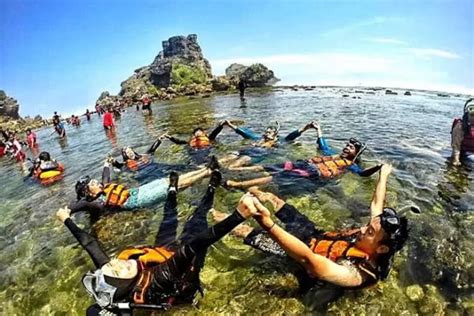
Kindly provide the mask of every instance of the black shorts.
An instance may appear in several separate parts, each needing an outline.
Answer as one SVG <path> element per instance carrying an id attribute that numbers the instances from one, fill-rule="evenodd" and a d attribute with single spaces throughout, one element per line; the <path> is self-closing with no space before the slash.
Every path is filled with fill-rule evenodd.
<path id="1" fill-rule="evenodd" d="M 142 106 L 142 110 L 151 110 L 151 105 L 149 104 L 143 104 Z"/>
<path id="2" fill-rule="evenodd" d="M 316 228 L 315 224 L 297 210 L 293 205 L 285 204 L 279 211 L 275 213 L 276 217 L 284 224 L 285 230 L 293 235 L 309 246 L 312 237 L 322 234 L 325 231 Z M 285 255 L 284 250 L 269 236 L 267 232 L 262 229 L 255 229 L 244 239 L 244 243 L 262 251 L 265 252 L 281 256 Z"/>

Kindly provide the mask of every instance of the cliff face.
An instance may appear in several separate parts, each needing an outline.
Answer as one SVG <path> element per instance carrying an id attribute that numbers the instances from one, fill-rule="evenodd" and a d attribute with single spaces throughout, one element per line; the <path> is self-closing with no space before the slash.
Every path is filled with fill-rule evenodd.
<path id="1" fill-rule="evenodd" d="M 0 115 L 15 119 L 19 119 L 20 117 L 18 112 L 19 110 L 19 105 L 17 101 L 17 100 L 6 95 L 6 93 L 2 90 L 0 90 Z"/>
<path id="2" fill-rule="evenodd" d="M 249 87 L 262 87 L 272 85 L 279 81 L 281 79 L 275 78 L 273 71 L 269 69 L 261 63 L 257 63 L 250 66 L 246 66 L 239 64 L 235 63 L 232 64 L 225 70 L 226 76 L 229 80 L 233 82 L 237 82 L 241 80 L 245 81 Z"/>
<path id="3" fill-rule="evenodd" d="M 197 35 L 193 34 L 186 36 L 174 36 L 162 42 L 162 49 L 150 65 L 135 70 L 135 74 L 123 82 L 121 86 L 120 96 L 136 98 L 140 98 L 143 94 L 147 93 L 159 96 L 161 89 L 172 87 L 178 88 L 192 84 L 199 85 L 205 85 L 212 77 L 211 67 L 209 61 L 203 57 L 202 51 L 197 41 Z"/>

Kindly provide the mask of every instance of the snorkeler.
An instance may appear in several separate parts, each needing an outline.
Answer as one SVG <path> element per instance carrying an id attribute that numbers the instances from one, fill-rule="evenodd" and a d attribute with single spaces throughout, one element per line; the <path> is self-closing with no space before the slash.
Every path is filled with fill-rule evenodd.
<path id="1" fill-rule="evenodd" d="M 461 159 L 465 159 L 474 161 L 474 98 L 470 98 L 472 99 L 467 100 L 464 106 L 464 113 L 462 119 L 458 118 L 454 120 L 451 131 L 452 137 L 451 145 L 452 147 L 452 164 L 457 166 L 461 165 Z"/>
<path id="2" fill-rule="evenodd" d="M 225 124 L 225 121 L 221 121 L 215 129 L 209 134 L 202 128 L 198 127 L 193 130 L 191 138 L 187 141 L 183 140 L 167 135 L 166 136 L 169 140 L 176 144 L 183 145 L 189 145 L 191 149 L 197 150 L 202 149 L 209 148 L 222 130 Z"/>
<path id="3" fill-rule="evenodd" d="M 251 188 L 250 192 L 255 196 L 254 204 L 258 212 L 254 217 L 259 223 L 262 229 L 255 229 L 245 225 L 233 233 L 245 238 L 244 243 L 267 253 L 282 256 L 287 255 L 303 266 L 305 272 L 299 279 L 301 289 L 304 293 L 316 286 L 329 283 L 344 288 L 363 288 L 374 284 L 380 280 L 386 279 L 392 266 L 394 256 L 404 245 L 408 237 L 408 227 L 407 219 L 399 215 L 393 208 L 384 207 L 387 181 L 393 166 L 385 164 L 381 167 L 379 179 L 370 206 L 371 218 L 367 225 L 355 229 L 330 232 L 325 232 L 295 208 L 271 193 L 262 192 L 257 188 Z M 272 205 L 278 222 L 273 218 L 269 210 L 262 204 L 267 202 Z M 225 219 L 225 215 L 214 210 L 214 217 L 219 220 Z M 323 302 L 311 302 L 317 305 Z"/>
<path id="4" fill-rule="evenodd" d="M 255 214 L 255 209 L 252 204 L 252 198 L 248 195 L 244 195 L 240 201 L 234 213 L 219 223 L 209 228 L 207 221 L 207 213 L 212 208 L 214 192 L 220 181 L 220 173 L 214 170 L 207 190 L 199 205 L 185 225 L 183 232 L 177 241 L 176 232 L 178 224 L 177 203 L 178 177 L 177 173 L 171 173 L 168 183 L 167 196 L 164 208 L 164 217 L 160 226 L 153 246 L 143 247 L 134 247 L 123 250 L 116 258 L 112 259 L 103 251 L 96 240 L 76 225 L 70 217 L 71 210 L 64 208 L 60 209 L 56 214 L 59 220 L 64 223 L 80 244 L 87 251 L 95 266 L 95 270 L 87 273 L 82 280 L 87 292 L 92 296 L 96 303 L 88 308 L 87 315 L 103 315 L 108 312 L 120 315 L 125 314 L 130 315 L 130 309 L 166 310 L 176 305 L 192 303 L 198 292 L 202 293 L 201 284 L 199 275 L 204 263 L 208 248 L 245 220 Z"/>
<path id="5" fill-rule="evenodd" d="M 87 211 L 96 217 L 107 211 L 112 211 L 127 210 L 145 207 L 158 203 L 166 197 L 166 193 L 169 183 L 167 178 L 159 178 L 136 188 L 127 188 L 121 184 L 113 183 L 110 176 L 113 159 L 109 158 L 104 164 L 102 175 L 102 181 L 100 182 L 87 176 L 81 177 L 75 186 L 77 197 L 77 201 L 71 203 L 69 206 L 73 213 L 81 211 Z M 212 164 L 207 167 L 191 172 L 189 172 L 180 177 L 179 188 L 182 189 L 190 186 L 195 182 L 210 175 L 211 173 L 218 165 Z"/>
<path id="6" fill-rule="evenodd" d="M 336 178 L 344 174 L 348 170 L 364 177 L 370 176 L 380 169 L 382 165 L 377 165 L 363 170 L 358 164 L 358 159 L 365 149 L 366 145 L 355 139 L 351 138 L 341 152 L 338 153 L 331 149 L 327 143 L 326 139 L 322 137 L 322 133 L 319 123 L 311 122 L 302 129 L 293 132 L 287 136 L 287 140 L 296 139 L 301 133 L 310 128 L 314 128 L 317 131 L 318 137 L 317 143 L 324 156 L 317 155 L 307 160 L 298 160 L 294 162 L 288 161 L 281 165 L 281 164 L 266 166 L 239 166 L 235 164 L 230 167 L 234 170 L 261 171 L 271 172 L 263 177 L 240 182 L 228 180 L 226 184 L 229 187 L 233 187 L 242 188 L 270 183 L 274 180 L 273 174 L 279 177 L 301 177 L 315 179 L 326 180 Z M 246 158 L 242 157 L 238 160 L 241 165 L 252 161 Z"/>

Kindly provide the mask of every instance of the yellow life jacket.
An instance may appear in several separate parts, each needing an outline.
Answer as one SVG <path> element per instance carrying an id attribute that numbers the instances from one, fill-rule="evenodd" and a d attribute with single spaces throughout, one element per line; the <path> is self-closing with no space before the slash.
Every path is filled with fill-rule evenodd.
<path id="1" fill-rule="evenodd" d="M 107 205 L 118 206 L 122 207 L 125 203 L 127 200 L 129 196 L 129 192 L 128 191 L 123 185 L 110 183 L 112 184 L 107 184 L 104 189 L 104 192 L 106 196 L 105 200 L 105 204 Z"/>
<path id="2" fill-rule="evenodd" d="M 129 158 L 126 162 L 127 168 L 133 171 L 136 171 L 142 168 L 147 165 L 151 162 L 149 155 L 142 155 L 138 160 L 130 159 Z"/>
<path id="3" fill-rule="evenodd" d="M 207 135 L 204 135 L 200 136 L 193 136 L 190 141 L 189 144 L 192 148 L 204 148 L 210 146 L 210 141 L 208 136 Z"/>
<path id="4" fill-rule="evenodd" d="M 345 170 L 345 169 L 353 164 L 352 160 L 345 159 L 338 156 L 327 156 L 319 157 L 321 156 L 316 156 L 310 159 L 311 163 L 315 164 L 319 171 L 321 176 L 325 178 L 333 178 L 338 176 L 342 174 Z"/>

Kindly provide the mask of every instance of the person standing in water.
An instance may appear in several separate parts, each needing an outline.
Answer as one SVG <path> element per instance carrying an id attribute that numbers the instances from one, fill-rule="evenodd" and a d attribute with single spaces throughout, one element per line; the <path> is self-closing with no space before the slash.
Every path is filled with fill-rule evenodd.
<path id="1" fill-rule="evenodd" d="M 86 108 L 86 113 L 85 114 L 87 121 L 90 121 L 91 117 L 91 114 L 89 110 L 87 109 Z"/>
<path id="2" fill-rule="evenodd" d="M 244 78 L 240 78 L 238 85 L 238 87 L 240 94 L 240 99 L 243 100 L 245 99 L 244 93 L 245 95 L 245 90 L 247 87 L 247 83 Z"/>
<path id="3" fill-rule="evenodd" d="M 113 112 L 111 108 L 110 107 L 106 110 L 108 111 L 103 115 L 103 126 L 105 130 L 110 130 L 115 128 L 115 125 Z"/>

